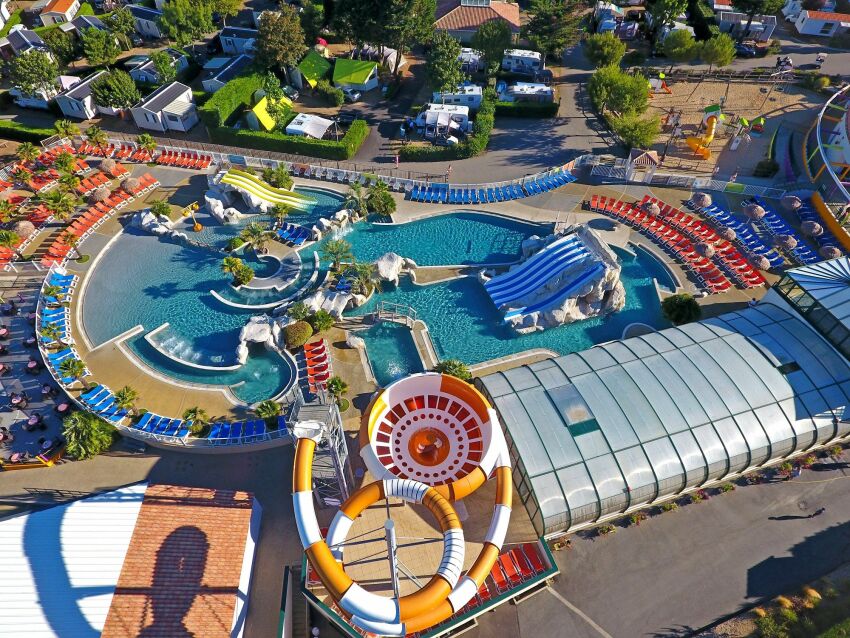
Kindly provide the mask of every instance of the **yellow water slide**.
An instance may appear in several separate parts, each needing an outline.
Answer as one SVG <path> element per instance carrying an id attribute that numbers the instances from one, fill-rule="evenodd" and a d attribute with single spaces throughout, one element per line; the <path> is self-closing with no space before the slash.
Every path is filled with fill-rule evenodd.
<path id="1" fill-rule="evenodd" d="M 711 151 L 707 148 L 714 138 L 718 120 L 717 116 L 711 115 L 706 120 L 706 131 L 704 136 L 700 137 L 693 136 L 685 139 L 686 143 L 694 152 L 698 156 L 702 159 L 709 159 L 711 156 Z"/>

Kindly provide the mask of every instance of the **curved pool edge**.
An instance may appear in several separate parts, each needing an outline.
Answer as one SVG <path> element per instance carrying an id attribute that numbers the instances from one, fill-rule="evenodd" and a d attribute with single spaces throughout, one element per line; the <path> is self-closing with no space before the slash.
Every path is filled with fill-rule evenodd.
<path id="1" fill-rule="evenodd" d="M 178 364 L 192 368 L 207 371 L 217 372 L 236 371 L 245 364 L 236 364 L 228 366 L 214 366 L 194 363 L 178 357 L 160 347 L 157 343 L 152 340 L 153 336 L 166 329 L 170 326 L 170 322 L 165 322 L 158 327 L 146 333 L 143 337 L 145 341 L 161 355 Z"/>

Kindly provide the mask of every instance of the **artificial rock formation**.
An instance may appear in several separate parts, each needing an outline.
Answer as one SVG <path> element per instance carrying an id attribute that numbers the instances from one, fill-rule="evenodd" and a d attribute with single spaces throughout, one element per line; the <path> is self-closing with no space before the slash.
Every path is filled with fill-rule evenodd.
<path id="1" fill-rule="evenodd" d="M 249 350 L 248 343 L 260 343 L 273 350 L 276 349 L 276 341 L 280 332 L 280 326 L 266 315 L 258 315 L 250 318 L 248 323 L 241 330 L 239 336 L 239 343 L 236 350 L 237 360 L 239 364 L 244 364 L 247 359 Z"/>
<path id="2" fill-rule="evenodd" d="M 398 285 L 399 281 L 399 276 L 404 272 L 408 272 L 417 268 L 416 262 L 411 259 L 405 258 L 393 252 L 388 252 L 383 255 L 374 262 L 377 274 L 380 279 Z"/>

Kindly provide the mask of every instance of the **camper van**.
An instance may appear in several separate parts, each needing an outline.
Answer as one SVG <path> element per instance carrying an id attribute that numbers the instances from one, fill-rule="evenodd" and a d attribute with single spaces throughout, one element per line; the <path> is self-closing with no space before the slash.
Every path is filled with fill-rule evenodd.
<path id="1" fill-rule="evenodd" d="M 534 75 L 543 69 L 542 54 L 534 51 L 517 49 L 510 49 L 505 50 L 502 62 L 502 69 L 510 72 L 528 75 Z"/>
<path id="2" fill-rule="evenodd" d="M 432 95 L 432 102 L 437 103 L 444 104 L 468 106 L 471 110 L 476 110 L 480 107 L 482 100 L 482 87 L 471 83 L 467 83 L 459 86 L 454 90 L 443 92 L 434 92 Z"/>
<path id="3" fill-rule="evenodd" d="M 430 103 L 424 105 L 415 119 L 416 128 L 421 130 L 424 137 L 437 143 L 457 143 L 457 134 L 469 134 L 472 129 L 472 123 L 469 118 L 469 107 L 458 105 L 438 104 Z"/>

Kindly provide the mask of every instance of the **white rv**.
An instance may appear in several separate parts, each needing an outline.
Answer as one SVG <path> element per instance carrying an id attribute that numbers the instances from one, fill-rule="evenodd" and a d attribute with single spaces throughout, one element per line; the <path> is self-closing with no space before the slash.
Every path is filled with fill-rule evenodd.
<path id="1" fill-rule="evenodd" d="M 483 94 L 481 86 L 473 84 L 464 84 L 458 86 L 455 90 L 443 92 L 434 92 L 432 95 L 432 102 L 436 103 L 466 106 L 473 110 L 480 108 Z"/>
<path id="2" fill-rule="evenodd" d="M 520 74 L 534 75 L 544 68 L 542 58 L 542 54 L 534 51 L 518 49 L 509 49 L 504 52 L 502 63 L 502 70 Z"/>
<path id="3" fill-rule="evenodd" d="M 427 139 L 438 141 L 454 137 L 459 133 L 468 134 L 472 129 L 472 123 L 469 118 L 470 108 L 466 106 L 430 103 L 423 106 L 415 121 L 416 128 L 423 130 L 423 136 Z"/>

